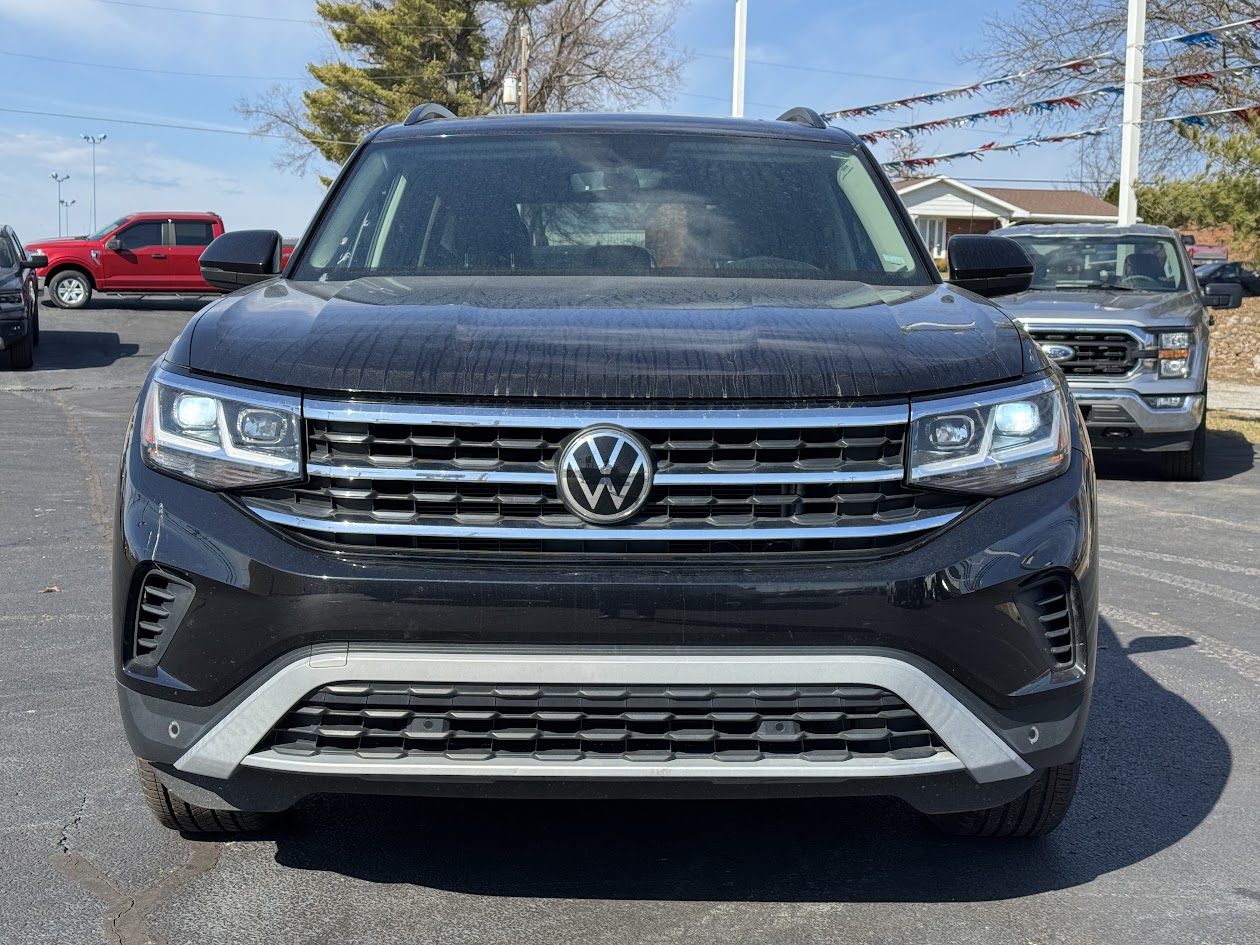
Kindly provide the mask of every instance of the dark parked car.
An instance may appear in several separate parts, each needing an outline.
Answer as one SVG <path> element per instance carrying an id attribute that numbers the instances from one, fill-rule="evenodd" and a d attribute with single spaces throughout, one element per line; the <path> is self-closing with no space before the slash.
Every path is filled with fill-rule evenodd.
<path id="1" fill-rule="evenodd" d="M 944 284 L 900 201 L 862 141 L 797 108 L 775 122 L 619 115 L 545 115 L 461 120 L 432 105 L 370 135 L 349 159 L 282 275 L 280 234 L 249 230 L 224 234 L 200 258 L 208 282 L 235 292 L 198 313 L 145 380 L 123 457 L 114 558 L 114 648 L 122 714 L 148 802 L 162 824 L 190 832 L 245 831 L 312 792 L 618 797 L 901 796 L 952 832 L 988 837 L 1042 835 L 1063 820 L 1074 790 L 1094 674 L 1098 605 L 1094 467 L 1061 371 L 986 295 L 1028 287 L 1033 265 L 1017 243 L 979 235 L 954 238 L 952 284 Z"/>
<path id="2" fill-rule="evenodd" d="M 1194 267 L 1194 274 L 1200 286 L 1205 287 L 1211 283 L 1230 283 L 1240 285 L 1245 296 L 1260 296 L 1260 274 L 1236 261 L 1205 264 Z"/>
<path id="3" fill-rule="evenodd" d="M 33 364 L 33 349 L 39 342 L 39 288 L 35 269 L 46 264 L 46 259 L 39 255 L 27 255 L 11 226 L 0 224 L 0 350 L 7 350 L 9 366 L 16 369 L 30 368 Z"/>

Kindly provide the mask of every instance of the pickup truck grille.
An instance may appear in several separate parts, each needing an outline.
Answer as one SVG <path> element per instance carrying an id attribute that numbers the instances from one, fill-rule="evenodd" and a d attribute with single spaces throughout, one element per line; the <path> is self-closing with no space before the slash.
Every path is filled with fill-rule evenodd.
<path id="1" fill-rule="evenodd" d="M 1077 376 L 1126 376 L 1134 370 L 1140 357 L 1141 346 L 1138 340 L 1130 334 L 1123 332 L 1031 330 L 1030 335 L 1040 344 L 1056 344 L 1071 347 L 1075 353 L 1071 360 L 1059 362 L 1059 366 L 1069 378 Z"/>
<path id="2" fill-rule="evenodd" d="M 855 757 L 928 758 L 944 748 L 941 740 L 906 702 L 884 689 L 866 686 L 643 686 L 465 685 L 395 682 L 349 682 L 321 687 L 297 703 L 256 749 L 305 756 L 341 754 L 389 760 L 407 757 L 439 757 L 479 761 L 500 758 L 575 761 L 591 758 L 617 758 L 654 763 L 697 757 L 734 762 L 789 756 L 820 762 L 845 761 Z"/>
<path id="3" fill-rule="evenodd" d="M 347 548 L 480 551 L 699 553 L 802 551 L 874 551 L 901 545 L 947 523 L 964 510 L 967 499 L 905 487 L 903 457 L 907 415 L 906 406 L 768 411 L 623 410 L 419 410 L 398 405 L 307 402 L 307 481 L 254 494 L 246 502 L 256 514 L 309 540 Z M 633 518 L 615 526 L 587 525 L 564 504 L 557 488 L 556 457 L 577 431 L 596 423 L 611 423 L 631 431 L 650 447 L 656 480 L 645 505 Z"/>

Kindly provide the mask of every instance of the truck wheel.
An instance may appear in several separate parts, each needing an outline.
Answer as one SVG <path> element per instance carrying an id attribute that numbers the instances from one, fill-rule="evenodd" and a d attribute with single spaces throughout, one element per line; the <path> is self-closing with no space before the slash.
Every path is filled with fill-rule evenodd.
<path id="1" fill-rule="evenodd" d="M 1019 797 L 1001 806 L 984 810 L 931 815 L 929 819 L 940 829 L 955 836 L 1016 838 L 1039 837 L 1048 834 L 1062 822 L 1070 806 L 1077 782 L 1079 758 L 1068 763 L 1045 769 L 1029 790 Z"/>
<path id="2" fill-rule="evenodd" d="M 1188 450 L 1161 454 L 1164 478 L 1175 481 L 1200 481 L 1204 478 L 1206 462 L 1206 441 L 1207 429 L 1206 414 L 1195 432 L 1191 448 Z"/>
<path id="3" fill-rule="evenodd" d="M 33 345 L 37 347 L 40 342 L 40 332 L 39 309 L 38 299 L 33 310 L 31 326 L 31 335 Z"/>
<path id="4" fill-rule="evenodd" d="M 56 306 L 66 309 L 78 309 L 84 307 L 92 298 L 92 288 L 89 278 L 83 273 L 77 270 L 64 270 L 52 278 L 48 285 L 50 299 Z"/>
<path id="5" fill-rule="evenodd" d="M 31 333 L 28 331 L 27 335 L 12 345 L 8 350 L 10 369 L 30 369 L 33 364 L 33 342 Z"/>
<path id="6" fill-rule="evenodd" d="M 144 760 L 137 758 L 138 773 L 146 802 L 161 826 L 188 834 L 209 835 L 236 834 L 261 831 L 269 820 L 265 814 L 248 812 L 217 810 L 206 808 L 186 802 L 171 792 L 162 784 L 152 766 Z"/>

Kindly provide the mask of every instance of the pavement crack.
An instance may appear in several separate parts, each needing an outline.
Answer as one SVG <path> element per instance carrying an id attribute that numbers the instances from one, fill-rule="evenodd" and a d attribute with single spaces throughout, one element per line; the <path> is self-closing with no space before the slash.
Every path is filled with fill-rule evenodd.
<path id="1" fill-rule="evenodd" d="M 78 827 L 87 806 L 88 795 L 83 793 L 79 805 L 70 819 L 63 825 L 58 845 L 62 853 L 69 855 L 71 852 L 69 848 L 69 837 L 70 831 Z"/>

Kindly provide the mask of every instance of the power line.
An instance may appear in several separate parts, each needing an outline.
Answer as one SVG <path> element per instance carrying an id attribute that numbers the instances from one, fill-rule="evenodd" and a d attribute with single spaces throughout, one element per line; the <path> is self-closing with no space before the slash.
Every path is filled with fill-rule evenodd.
<path id="1" fill-rule="evenodd" d="M 237 20 L 241 19 L 268 22 L 316 25 L 316 20 L 308 18 L 280 17 L 212 10 L 143 3 L 136 0 L 96 0 L 96 2 L 116 6 L 148 10 L 225 18 Z M 484 27 L 480 26 L 466 27 L 402 27 L 430 32 L 441 35 L 452 32 L 471 32 L 480 31 Z"/>
<path id="2" fill-rule="evenodd" d="M 299 76 L 278 76 L 246 75 L 169 70 L 47 57 L 7 50 L 0 50 L 0 56 L 8 56 L 67 65 L 74 65 L 92 68 L 117 70 L 141 73 L 199 78 L 252 80 L 263 81 L 303 81 L 311 78 L 311 75 Z M 375 80 L 389 81 L 428 77 L 420 74 L 370 76 Z M 476 74 L 471 72 L 458 71 L 441 73 L 445 77 Z M 350 64 L 354 68 L 374 68 L 370 66 L 357 66 Z M 343 63 L 323 63 L 322 65 L 339 65 Z"/>
<path id="3" fill-rule="evenodd" d="M 241 136 L 284 139 L 286 136 L 278 134 L 252 131 L 247 129 L 233 129 L 183 124 L 179 123 L 110 118 L 35 110 L 0 107 L 0 113 L 6 113 L 59 118 L 108 123 L 225 134 Z M 358 143 L 332 139 L 314 138 L 305 138 L 312 143 L 354 145 Z"/>
<path id="4" fill-rule="evenodd" d="M 843 76 L 919 83 L 940 81 L 914 77 L 885 75 L 830 69 L 757 59 L 745 59 L 747 63 L 765 66 Z M 705 53 L 695 53 L 696 57 L 714 59 L 726 62 L 733 62 L 733 56 L 728 55 Z"/>

